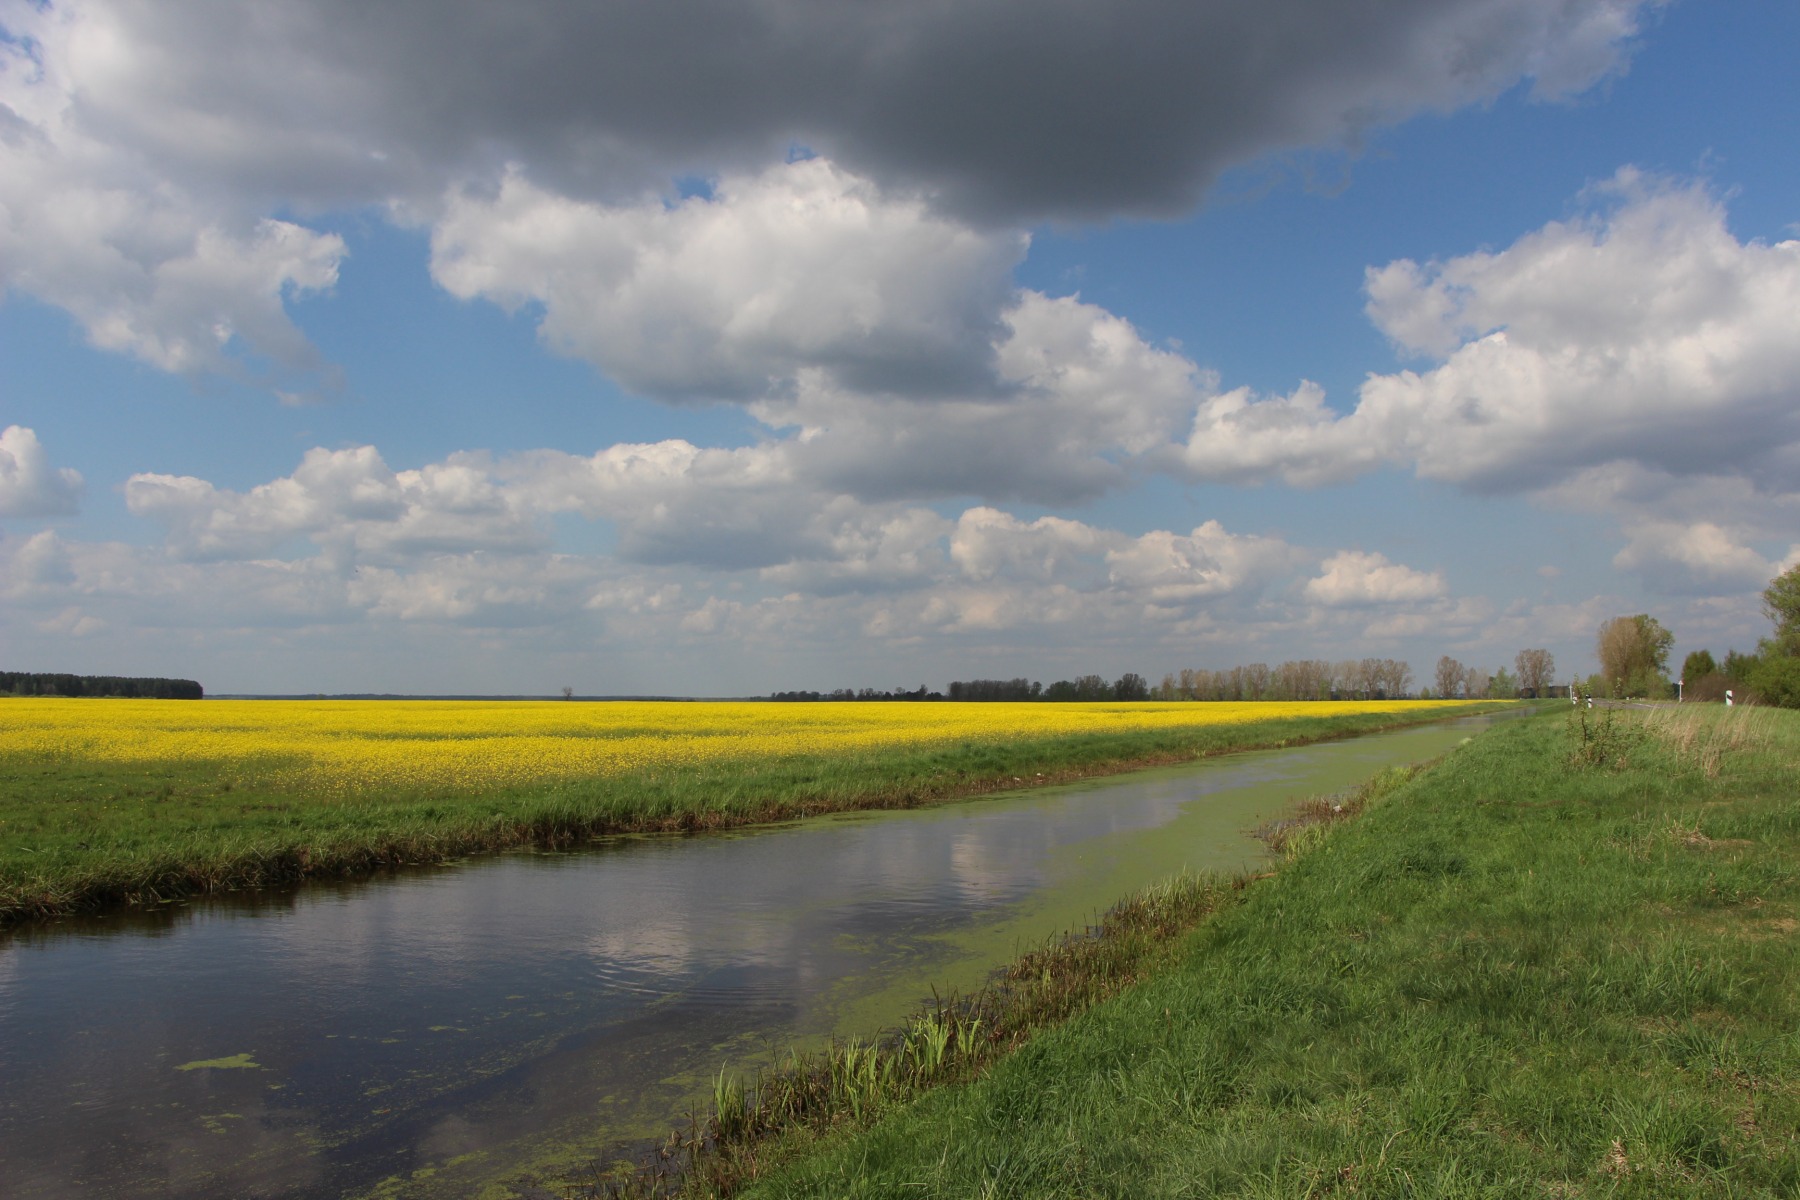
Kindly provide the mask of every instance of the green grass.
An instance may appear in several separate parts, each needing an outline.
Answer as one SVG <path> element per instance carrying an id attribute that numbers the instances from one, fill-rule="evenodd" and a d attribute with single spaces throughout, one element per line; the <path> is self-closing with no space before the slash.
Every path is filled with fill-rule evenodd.
<path id="1" fill-rule="evenodd" d="M 861 1131 L 826 1132 L 806 1157 L 742 1190 L 755 1197 L 1100 1197 L 1104 1196 L 1733 1197 L 1800 1195 L 1800 713 L 1713 710 L 1652 714 L 1586 714 L 1586 732 L 1561 713 L 1501 724 L 1352 821 L 1288 836 L 1288 861 L 1200 925 L 1153 975 L 996 1060 L 977 1080 L 925 1092 Z"/>
<path id="2" fill-rule="evenodd" d="M 608 833 L 715 828 L 799 817 L 837 810 L 911 806 L 1033 783 L 1047 783 L 1245 749 L 1290 745 L 1418 723 L 1420 713 L 1285 718 L 1249 725 L 961 744 L 867 756 L 808 757 L 581 780 L 529 790 L 465 794 L 400 793 L 352 800 L 235 785 L 204 761 L 140 767 L 71 763 L 48 765 L 0 761 L 0 924 L 110 906 L 151 904 L 190 895 L 368 872 L 389 865 L 426 862 L 531 843 L 560 843 Z"/>

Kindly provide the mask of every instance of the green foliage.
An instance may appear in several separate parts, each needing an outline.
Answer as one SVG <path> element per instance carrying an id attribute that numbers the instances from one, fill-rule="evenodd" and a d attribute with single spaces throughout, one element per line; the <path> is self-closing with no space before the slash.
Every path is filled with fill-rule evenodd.
<path id="1" fill-rule="evenodd" d="M 1800 656 L 1800 566 L 1795 566 L 1774 579 L 1763 592 L 1764 610 L 1776 627 L 1772 647 L 1776 654 L 1789 657 Z"/>
<path id="2" fill-rule="evenodd" d="M 1675 637 L 1654 618 L 1645 613 L 1632 616 L 1614 618 L 1601 625 L 1597 638 L 1597 655 L 1611 695 L 1618 696 L 1661 698 L 1673 694 L 1666 677 L 1667 658 Z"/>
<path id="3" fill-rule="evenodd" d="M 151 677 L 86 676 L 63 673 L 37 673 L 0 671 L 0 693 L 23 696 L 95 697 L 202 700 L 203 686 L 192 680 Z"/>
<path id="4" fill-rule="evenodd" d="M 1732 650 L 1727 653 L 1725 661 L 1721 669 L 1723 674 L 1735 684 L 1746 685 L 1759 662 L 1758 656 Z"/>
<path id="5" fill-rule="evenodd" d="M 1624 769 L 1628 763 L 1629 752 L 1642 737 L 1642 726 L 1635 721 L 1618 717 L 1616 710 L 1606 707 L 1595 710 L 1581 702 L 1571 708 L 1568 722 L 1572 744 L 1570 759 L 1571 765 Z"/>
<path id="6" fill-rule="evenodd" d="M 1512 699 L 1517 697 L 1519 685 L 1515 677 L 1508 672 L 1504 666 L 1496 670 L 1490 681 L 1488 691 L 1489 696 L 1496 699 Z"/>
<path id="7" fill-rule="evenodd" d="M 1717 671 L 1718 667 L 1711 653 L 1704 649 L 1690 652 L 1684 660 L 1681 672 L 1681 678 L 1690 685 Z"/>
<path id="8" fill-rule="evenodd" d="M 1771 655 L 1760 659 L 1748 673 L 1747 685 L 1760 702 L 1786 708 L 1800 708 L 1800 657 Z"/>
<path id="9" fill-rule="evenodd" d="M 1149 698 L 1150 689 L 1147 681 L 1137 673 L 1127 672 L 1112 686 L 1113 698 L 1122 701 L 1144 700 Z"/>

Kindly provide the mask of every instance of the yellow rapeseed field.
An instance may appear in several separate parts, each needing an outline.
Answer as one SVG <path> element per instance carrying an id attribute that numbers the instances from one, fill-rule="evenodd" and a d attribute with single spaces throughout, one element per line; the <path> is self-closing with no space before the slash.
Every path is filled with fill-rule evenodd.
<path id="1" fill-rule="evenodd" d="M 226 780 L 350 796 L 397 790 L 470 792 L 637 771 L 818 756 L 852 756 L 920 746 L 1255 722 L 1287 717 L 1400 712 L 1428 707 L 1443 713 L 1450 703 L 1409 701 L 1281 703 L 925 703 L 337 701 L 202 701 L 18 698 L 0 701 L 0 761 L 16 764 L 203 765 Z"/>

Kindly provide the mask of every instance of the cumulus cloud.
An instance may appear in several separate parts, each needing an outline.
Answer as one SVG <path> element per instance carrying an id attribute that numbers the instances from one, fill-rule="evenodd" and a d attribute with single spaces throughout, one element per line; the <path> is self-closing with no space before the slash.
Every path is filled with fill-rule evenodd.
<path id="1" fill-rule="evenodd" d="M 1800 241 L 1742 243 L 1727 230 L 1724 208 L 1701 184 L 1675 184 L 1626 169 L 1592 194 L 1611 210 L 1547 226 L 1500 252 L 1473 254 L 1423 268 L 1406 260 L 1369 273 L 1370 315 L 1403 348 L 1443 359 L 1435 369 L 1374 377 L 1364 386 L 1356 418 L 1405 447 L 1422 475 L 1494 490 L 1518 490 L 1555 481 L 1585 466 L 1623 459 L 1683 475 L 1742 469 L 1796 485 L 1791 451 L 1800 433 Z"/>
<path id="2" fill-rule="evenodd" d="M 160 548 L 69 541 L 49 532 L 0 542 L 0 628 L 45 629 L 122 653 L 148 629 L 192 655 L 229 644 L 304 658 L 301 647 L 358 658 L 420 651 L 431 630 L 479 633 L 468 652 L 547 663 L 552 648 L 631 655 L 649 645 L 687 656 L 681 683 L 656 673 L 650 690 L 766 686 L 767 663 L 721 684 L 701 666 L 748 654 L 791 665 L 800 646 L 834 669 L 917 647 L 922 677 L 1013 670 L 1146 669 L 1305 654 L 1388 653 L 1405 640 L 1468 636 L 1487 612 L 1481 602 L 1450 596 L 1442 577 L 1360 551 L 1324 552 L 1206 521 L 1188 530 L 1129 532 L 1057 516 L 1024 516 L 985 504 L 942 512 L 905 502 L 860 500 L 797 476 L 771 447 L 714 450 L 671 442 L 613 446 L 587 457 L 548 450 L 499 458 L 467 453 L 397 471 L 372 447 L 309 451 L 291 475 L 239 492 L 188 476 L 136 475 L 125 487 L 130 510 L 166 531 Z M 549 518 L 575 512 L 618 530 L 615 552 L 574 554 L 556 548 Z M 743 513 L 734 529 L 685 535 L 681 513 Z M 727 531 L 754 553 L 720 550 Z"/>
<path id="3" fill-rule="evenodd" d="M 0 432 L 0 517 L 37 517 L 68 515 L 76 512 L 83 483 L 81 475 L 72 468 L 53 468 L 33 429 L 11 424 Z"/>
<path id="4" fill-rule="evenodd" d="M 981 233 L 934 215 L 919 196 L 892 198 L 823 159 L 808 159 L 719 180 L 710 193 L 667 203 L 656 197 L 627 207 L 581 202 L 544 190 L 510 170 L 493 196 L 458 193 L 432 232 L 432 273 L 440 284 L 459 297 L 542 305 L 541 336 L 560 351 L 589 359 L 629 389 L 667 399 L 760 397 L 807 367 L 827 372 L 837 385 L 863 392 L 917 395 L 983 386 L 1002 307 L 1011 296 L 1010 274 L 1027 247 L 1021 233 Z"/>
<path id="5" fill-rule="evenodd" d="M 1153 530 L 1107 553 L 1111 581 L 1141 594 L 1147 604 L 1168 608 L 1190 607 L 1219 596 L 1257 592 L 1299 564 L 1300 552 L 1277 539 L 1230 534 L 1218 521 L 1208 521 L 1186 535 Z"/>
<path id="6" fill-rule="evenodd" d="M 1384 462 L 1410 465 L 1419 475 L 1486 492 L 1546 489 L 1605 464 L 1632 464 L 1674 477 L 1737 473 L 1779 491 L 1800 489 L 1800 242 L 1742 242 L 1728 231 L 1723 206 L 1700 184 L 1655 179 L 1628 168 L 1589 193 L 1595 209 L 1574 220 L 1552 222 L 1506 248 L 1423 265 L 1404 260 L 1367 272 L 1368 314 L 1404 352 L 1437 359 L 1436 367 L 1368 377 L 1352 413 L 1337 415 L 1309 385 L 1290 396 L 1256 399 L 1235 391 L 1203 402 L 1180 466 L 1194 478 L 1247 479 L 1262 473 L 1305 485 L 1339 481 Z"/>
<path id="7" fill-rule="evenodd" d="M 1764 557 L 1725 528 L 1708 521 L 1689 522 L 1655 522 L 1627 527 L 1627 543 L 1612 559 L 1614 567 L 1639 575 L 1658 592 L 1712 594 L 1721 591 L 1758 591 L 1780 571 L 1780 564 Z"/>
<path id="8" fill-rule="evenodd" d="M 931 362 L 957 377 L 986 350 L 995 266 L 1018 256 L 1016 229 L 1045 218 L 1080 219 L 1186 210 L 1224 169 L 1279 150 L 1348 144 L 1372 126 L 1488 100 L 1524 79 L 1541 98 L 1570 95 L 1623 68 L 1647 0 L 1457 0 L 1389 5 L 1376 17 L 1353 0 L 1240 0 L 1196 6 L 1161 0 L 1050 10 L 1020 0 L 848 7 L 809 0 L 673 0 L 666 4 L 410 3 L 373 8 L 330 0 L 238 6 L 122 0 L 6 0 L 0 25 L 0 256 L 6 284 L 69 310 L 96 344 L 177 372 L 241 370 L 247 358 L 304 374 L 321 364 L 285 311 L 288 296 L 332 287 L 345 244 L 305 223 L 325 213 L 377 209 L 437 229 L 441 277 L 462 293 L 542 301 L 552 342 L 614 363 L 632 387 L 737 394 L 786 371 L 785 350 L 841 370 L 858 386 L 928 386 Z M 703 310 L 742 301 L 741 322 L 675 372 L 654 351 L 697 348 L 681 334 L 714 326 Z M 723 207 L 705 199 L 646 206 L 640 198 L 690 176 L 716 177 Z M 766 170 L 799 144 L 842 166 Z M 644 239 L 652 251 L 624 262 L 621 239 Z M 794 221 L 816 217 L 818 238 L 796 242 Z M 896 273 L 893 255 L 917 254 L 914 279 Z M 699 277 L 710 254 L 720 279 Z"/>
<path id="9" fill-rule="evenodd" d="M 844 392 L 804 373 L 793 396 L 761 401 L 750 410 L 771 429 L 792 432 L 785 451 L 795 470 L 820 483 L 868 499 L 976 497 L 1054 503 L 1091 499 L 1161 464 L 1171 438 L 1213 386 L 1212 376 L 1178 354 L 1149 346 L 1128 322 L 1075 297 L 1051 298 L 1026 289 L 1003 314 L 1004 333 L 993 349 L 998 383 L 985 394 L 935 397 L 927 401 Z"/>
<path id="10" fill-rule="evenodd" d="M 1090 572 L 1092 562 L 1109 548 L 1110 540 L 1104 532 L 1079 521 L 1047 515 L 1028 522 L 1008 513 L 985 505 L 964 511 L 950 539 L 950 556 L 965 578 L 985 582 L 1003 574 L 1031 582 L 1077 582 Z"/>
<path id="11" fill-rule="evenodd" d="M 1303 591 L 1309 599 L 1328 606 L 1361 606 L 1434 600 L 1445 595 L 1446 585 L 1441 573 L 1420 571 L 1388 560 L 1384 555 L 1374 552 L 1342 551 L 1325 560 L 1320 574 L 1307 582 Z"/>
<path id="12" fill-rule="evenodd" d="M 131 512 L 163 526 L 167 540 L 152 574 L 166 581 L 203 569 L 293 594 L 270 612 L 520 624 L 533 614 L 630 613 L 695 634 L 770 613 L 766 601 L 798 597 L 806 606 L 863 596 L 884 607 L 870 628 L 1008 628 L 1076 620 L 1081 613 L 1175 620 L 1251 609 L 1288 590 L 1307 603 L 1381 605 L 1442 596 L 1444 582 L 1373 555 L 1339 554 L 1302 590 L 1298 573 L 1318 557 L 1279 539 L 1234 533 L 1212 520 L 1184 533 L 1156 529 L 1137 536 L 1051 515 L 1029 520 L 991 506 L 971 506 L 952 518 L 925 508 L 831 492 L 787 473 L 770 449 L 710 450 L 671 442 L 613 446 L 586 458 L 545 450 L 498 460 L 464 453 L 414 469 L 394 471 L 374 447 L 309 451 L 293 474 L 238 493 L 186 476 L 134 475 L 124 489 Z M 46 534 L 13 548 L 9 586 L 46 603 L 61 591 L 115 592 L 121 563 L 70 547 Z M 619 552 L 606 559 L 558 554 L 547 534 L 547 517 L 572 511 L 617 527 Z M 703 583 L 723 571 L 754 590 L 710 605 Z M 691 514 L 726 514 L 698 533 L 685 529 Z M 136 560 L 125 574 L 144 574 L 151 560 Z M 752 550 L 721 551 L 727 536 Z"/>
<path id="13" fill-rule="evenodd" d="M 1198 406 L 1187 442 L 1172 457 L 1178 471 L 1191 479 L 1226 483 L 1255 483 L 1274 476 L 1297 486 L 1316 486 L 1347 481 L 1381 463 L 1390 450 L 1368 434 L 1360 423 L 1348 420 L 1326 405 L 1324 390 L 1307 381 L 1288 396 L 1257 398 L 1245 387 L 1207 398 Z"/>
<path id="14" fill-rule="evenodd" d="M 255 198 L 197 190 L 164 172 L 165 162 L 97 117 L 110 85 L 153 87 L 154 54 L 144 56 L 103 16 L 82 8 L 11 5 L 0 11 L 0 28 L 15 37 L 0 40 L 0 236 L 0 286 L 29 293 L 74 315 L 95 347 L 133 355 L 165 371 L 192 374 L 210 371 L 242 373 L 248 358 L 268 360 L 288 377 L 320 368 L 319 357 L 285 312 L 288 296 L 333 287 L 345 246 L 336 235 L 318 233 L 267 212 L 280 197 Z M 209 113 L 205 123 L 219 129 L 233 118 Z M 194 133 L 202 118 L 191 112 L 184 131 Z"/>
<path id="15" fill-rule="evenodd" d="M 306 539 L 342 558 L 375 562 L 427 553 L 463 553 L 479 550 L 502 554 L 543 548 L 548 539 L 531 514 L 493 482 L 482 457 L 462 454 L 417 470 L 393 472 L 372 446 L 343 450 L 311 449 L 293 474 L 243 493 L 224 490 L 196 477 L 145 473 L 132 476 L 124 487 L 129 511 L 165 525 L 169 550 L 184 559 L 253 559 L 271 556 L 296 539 Z"/>
<path id="16" fill-rule="evenodd" d="M 275 10 L 121 0 L 63 0 L 43 11 L 21 2 L 6 10 L 7 27 L 38 39 L 39 56 L 82 84 L 84 123 L 193 175 L 267 193 L 293 189 L 315 204 L 402 190 L 415 181 L 476 173 L 497 158 L 559 168 L 559 190 L 575 193 L 606 179 L 659 180 L 701 164 L 764 161 L 798 140 L 879 178 L 942 190 L 961 208 L 1022 219 L 1184 207 L 1220 169 L 1275 149 L 1335 142 L 1378 123 L 1488 100 L 1525 78 L 1546 99 L 1573 94 L 1623 67 L 1646 3 L 1635 0 L 1459 0 L 1391 5 L 1377 15 L 1348 0 L 1240 0 L 1196 6 L 1152 0 L 1048 10 L 1016 0 L 953 7 L 912 2 L 874 10 L 799 0 L 674 0 L 651 9 L 615 2 L 571 7 L 534 0 L 495 10 L 474 0 L 388 5 L 378 12 L 336 0 L 298 0 Z"/>
<path id="17" fill-rule="evenodd" d="M 1781 569 L 1800 524 L 1800 490 L 1770 489 L 1745 476 L 1733 474 L 1681 474 L 1633 463 L 1613 463 L 1580 471 L 1562 483 L 1537 493 L 1534 500 L 1545 507 L 1604 516 L 1614 521 L 1624 544 L 1612 560 L 1614 566 L 1638 577 L 1650 590 L 1664 595 L 1755 594 Z"/>

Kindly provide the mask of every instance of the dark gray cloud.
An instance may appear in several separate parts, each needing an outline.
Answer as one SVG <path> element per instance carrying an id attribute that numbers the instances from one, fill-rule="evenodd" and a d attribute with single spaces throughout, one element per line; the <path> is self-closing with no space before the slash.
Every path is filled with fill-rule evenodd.
<path id="1" fill-rule="evenodd" d="M 132 54 L 84 75 L 73 116 L 91 136 L 154 154 L 200 188 L 205 182 L 279 203 L 341 204 L 394 195 L 432 198 L 449 178 L 485 177 L 510 160 L 567 194 L 596 197 L 664 183 L 671 172 L 751 168 L 802 144 L 886 186 L 921 186 L 960 214 L 1001 221 L 1178 212 L 1191 205 L 1220 170 L 1271 150 L 1339 143 L 1376 124 L 1487 99 L 1526 78 L 1545 96 L 1572 93 L 1619 67 L 1640 13 L 1656 0 L 1150 0 L 976 0 L 964 3 L 843 4 L 840 0 L 665 0 L 642 2 L 265 0 L 223 6 L 174 0 L 110 0 L 57 6 L 43 26 L 75 34 L 71 61 L 91 68 L 109 41 Z"/>

